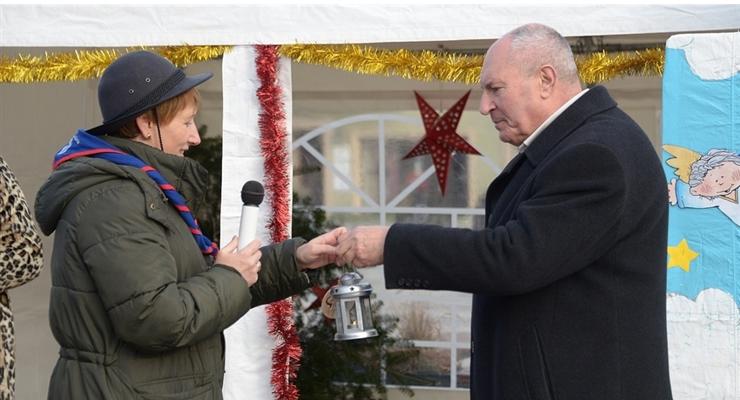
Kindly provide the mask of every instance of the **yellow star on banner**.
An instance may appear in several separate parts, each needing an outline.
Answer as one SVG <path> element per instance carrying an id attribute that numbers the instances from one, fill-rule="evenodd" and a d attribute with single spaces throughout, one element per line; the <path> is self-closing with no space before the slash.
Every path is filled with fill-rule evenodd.
<path id="1" fill-rule="evenodd" d="M 688 272 L 690 271 L 690 262 L 700 255 L 690 248 L 686 239 L 682 239 L 677 246 L 668 246 L 667 250 L 669 257 L 668 264 L 668 268 L 678 267 Z"/>

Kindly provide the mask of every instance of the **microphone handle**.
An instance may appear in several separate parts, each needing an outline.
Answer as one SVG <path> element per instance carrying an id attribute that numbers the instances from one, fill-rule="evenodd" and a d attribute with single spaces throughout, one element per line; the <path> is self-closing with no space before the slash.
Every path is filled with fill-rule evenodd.
<path id="1" fill-rule="evenodd" d="M 258 212 L 259 208 L 257 206 L 243 205 L 242 210 L 239 230 L 238 249 L 244 248 L 250 242 L 255 239 L 258 219 Z"/>

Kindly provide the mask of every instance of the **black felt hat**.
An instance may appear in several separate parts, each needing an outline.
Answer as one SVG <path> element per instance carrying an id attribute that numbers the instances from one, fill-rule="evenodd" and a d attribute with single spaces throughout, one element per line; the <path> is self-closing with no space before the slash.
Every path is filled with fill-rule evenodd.
<path id="1" fill-rule="evenodd" d="M 99 135 L 114 132 L 130 120 L 159 104 L 185 92 L 211 78 L 213 73 L 203 73 L 187 77 L 182 69 L 178 68 L 168 60 L 156 54 L 146 51 L 137 51 L 121 56 L 107 67 L 100 80 L 98 88 L 98 99 L 103 121 L 102 125 L 87 130 L 90 134 Z"/>

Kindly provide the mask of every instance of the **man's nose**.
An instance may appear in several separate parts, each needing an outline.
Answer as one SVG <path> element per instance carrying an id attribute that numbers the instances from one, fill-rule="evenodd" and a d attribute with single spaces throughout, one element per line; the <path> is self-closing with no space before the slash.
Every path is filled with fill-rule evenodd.
<path id="1" fill-rule="evenodd" d="M 479 112 L 483 115 L 488 115 L 494 108 L 495 110 L 495 104 L 491 101 L 486 93 L 485 89 L 481 95 L 481 97 L 479 105 Z"/>

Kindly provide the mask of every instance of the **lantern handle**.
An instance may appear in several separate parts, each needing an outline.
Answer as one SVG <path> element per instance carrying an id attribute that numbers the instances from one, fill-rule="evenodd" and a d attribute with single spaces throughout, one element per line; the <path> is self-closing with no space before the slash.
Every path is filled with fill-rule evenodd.
<path id="1" fill-rule="evenodd" d="M 344 286 L 349 286 L 356 285 L 360 283 L 364 277 L 360 273 L 356 271 L 351 271 L 343 274 L 339 279 L 340 283 Z"/>
<path id="2" fill-rule="evenodd" d="M 359 275 L 360 279 L 364 279 L 364 277 L 354 266 L 352 262 L 348 262 L 342 266 L 342 274 L 345 275 L 349 273 L 354 273 L 358 275 Z"/>

